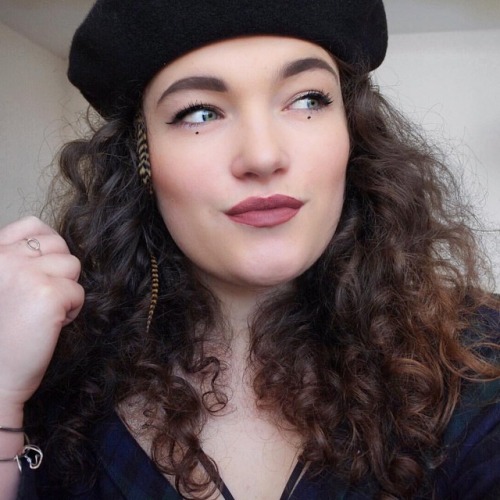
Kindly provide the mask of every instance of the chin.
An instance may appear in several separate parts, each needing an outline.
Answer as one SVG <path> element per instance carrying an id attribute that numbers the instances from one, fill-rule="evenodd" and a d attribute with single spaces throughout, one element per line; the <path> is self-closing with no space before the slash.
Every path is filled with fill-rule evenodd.
<path id="1" fill-rule="evenodd" d="M 311 265 L 303 266 L 298 266 L 278 264 L 267 268 L 260 267 L 259 269 L 247 274 L 247 278 L 246 281 L 253 286 L 264 287 L 268 288 L 282 286 L 292 282 L 309 268 Z"/>

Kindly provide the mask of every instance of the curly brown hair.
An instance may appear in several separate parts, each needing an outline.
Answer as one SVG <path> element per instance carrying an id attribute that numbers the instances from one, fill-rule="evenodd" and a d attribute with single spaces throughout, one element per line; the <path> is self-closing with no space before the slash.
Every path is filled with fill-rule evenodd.
<path id="1" fill-rule="evenodd" d="M 500 370 L 478 355 L 478 346 L 467 344 L 462 333 L 473 323 L 475 311 L 483 304 L 498 306 L 495 299 L 481 291 L 479 278 L 485 267 L 470 226 L 474 219 L 460 198 L 458 185 L 436 150 L 383 98 L 366 73 L 340 64 L 342 88 L 352 144 L 342 216 L 331 242 L 319 260 L 297 280 L 294 289 L 268 299 L 251 320 L 250 361 L 255 372 L 254 388 L 260 407 L 283 419 L 303 437 L 302 461 L 312 462 L 311 472 L 334 471 L 353 483 L 368 477 L 377 483 L 380 498 L 411 498 L 420 488 L 431 488 L 426 473 L 443 460 L 441 437 L 459 400 L 463 381 L 497 378 Z M 117 119 L 93 130 L 89 138 L 66 144 L 60 156 L 61 180 L 66 186 L 56 225 L 82 266 L 81 282 L 86 291 L 86 302 L 80 316 L 62 332 L 56 353 L 41 387 L 28 406 L 28 422 L 38 422 L 40 405 L 46 410 L 48 400 L 59 403 L 39 428 L 39 438 L 53 457 L 54 482 L 68 484 L 81 477 L 82 468 L 90 481 L 95 466 L 88 437 L 96 423 L 114 411 L 124 401 L 139 397 L 142 411 L 153 433 L 152 457 L 159 469 L 175 478 L 177 490 L 187 497 L 205 498 L 211 477 L 218 477 L 216 464 L 202 452 L 199 435 L 208 413 L 222 411 L 228 398 L 218 380 L 223 364 L 216 356 L 205 354 L 204 346 L 214 328 L 225 323 L 216 298 L 194 278 L 189 263 L 170 237 L 151 195 L 138 180 L 134 122 Z M 150 255 L 158 259 L 161 289 L 153 321 L 146 332 L 151 289 Z M 208 389 L 201 391 L 178 373 L 208 375 Z M 194 471 L 200 462 L 208 472 L 206 479 L 195 478 Z"/>

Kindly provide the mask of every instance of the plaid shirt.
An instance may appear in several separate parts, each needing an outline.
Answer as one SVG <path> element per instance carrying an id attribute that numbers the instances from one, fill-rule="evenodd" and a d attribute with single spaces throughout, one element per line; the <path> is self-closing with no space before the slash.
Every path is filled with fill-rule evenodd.
<path id="1" fill-rule="evenodd" d="M 464 384 L 461 401 L 450 422 L 443 439 L 443 445 L 447 460 L 431 474 L 436 500 L 500 500 L 500 380 L 491 382 Z M 43 470 L 36 478 L 34 473 L 24 467 L 18 500 L 120 500 L 181 500 L 180 496 L 156 467 L 125 427 L 117 415 L 113 414 L 99 425 L 95 435 L 99 460 L 97 481 L 90 488 L 84 486 L 85 480 L 69 495 L 62 495 L 56 492 L 44 493 L 36 486 L 43 481 Z M 309 478 L 304 474 L 289 500 L 367 500 L 375 497 L 376 490 L 373 484 L 367 483 L 353 488 L 332 474 L 325 474 L 314 479 Z M 498 314 L 486 314 L 486 321 L 489 327 L 500 334 L 500 318 Z M 420 500 L 429 499 L 429 495 L 414 497 Z"/>

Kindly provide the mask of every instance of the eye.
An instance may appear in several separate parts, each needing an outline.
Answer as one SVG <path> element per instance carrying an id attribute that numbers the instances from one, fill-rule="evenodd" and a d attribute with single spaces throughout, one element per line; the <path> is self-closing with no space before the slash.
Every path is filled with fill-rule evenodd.
<path id="1" fill-rule="evenodd" d="M 178 112 L 168 124 L 185 124 L 188 126 L 196 125 L 220 119 L 220 114 L 216 109 L 209 105 L 201 104 L 193 104 L 195 105 L 190 105 Z"/>
<path id="2" fill-rule="evenodd" d="M 322 109 L 329 105 L 333 102 L 329 95 L 321 92 L 313 91 L 309 91 L 295 99 L 289 107 L 289 109 L 302 109 L 310 111 L 313 111 Z"/>
<path id="3" fill-rule="evenodd" d="M 190 112 L 183 117 L 183 121 L 190 123 L 201 123 L 215 120 L 218 116 L 214 110 L 205 108 Z"/>

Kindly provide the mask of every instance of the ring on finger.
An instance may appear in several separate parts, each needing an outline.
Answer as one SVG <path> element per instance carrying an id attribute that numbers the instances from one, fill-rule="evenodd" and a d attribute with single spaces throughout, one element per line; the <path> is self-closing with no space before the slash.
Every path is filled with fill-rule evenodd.
<path id="1" fill-rule="evenodd" d="M 31 250 L 39 252 L 41 255 L 41 248 L 39 240 L 35 238 L 31 237 L 26 239 L 26 244 Z"/>

